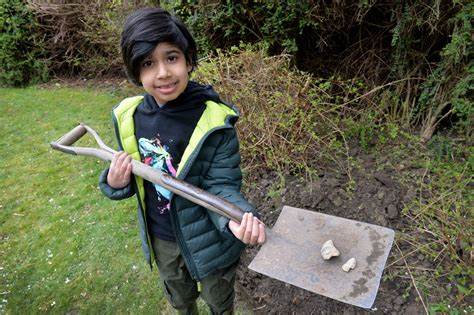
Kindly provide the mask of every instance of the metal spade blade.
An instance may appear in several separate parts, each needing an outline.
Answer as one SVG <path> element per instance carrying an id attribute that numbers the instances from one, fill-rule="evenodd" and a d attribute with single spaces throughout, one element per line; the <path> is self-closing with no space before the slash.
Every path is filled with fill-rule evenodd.
<path id="1" fill-rule="evenodd" d="M 324 296 L 364 308 L 369 308 L 373 305 L 379 286 L 383 270 L 394 239 L 394 231 L 388 228 L 306 210 L 284 206 L 278 219 L 268 236 L 267 240 L 249 266 L 254 271 Z M 339 257 L 334 257 L 329 260 L 324 260 L 321 256 L 320 251 L 323 243 L 328 240 L 332 240 L 341 253 Z M 357 263 L 356 268 L 347 273 L 342 270 L 341 266 L 352 257 L 356 258 Z"/>

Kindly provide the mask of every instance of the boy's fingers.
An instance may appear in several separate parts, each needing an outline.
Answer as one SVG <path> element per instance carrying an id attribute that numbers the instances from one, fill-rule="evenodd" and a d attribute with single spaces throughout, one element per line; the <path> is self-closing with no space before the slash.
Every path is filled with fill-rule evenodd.
<path id="1" fill-rule="evenodd" d="M 229 227 L 234 235 L 234 236 L 240 240 L 242 239 L 242 231 L 241 226 L 244 219 L 244 217 L 242 217 L 242 219 L 240 223 L 232 220 L 229 221 Z"/>
<path id="2" fill-rule="evenodd" d="M 260 219 L 256 218 L 256 219 L 259 223 L 261 225 L 264 227 L 265 227 L 265 225 Z"/>
<path id="3" fill-rule="evenodd" d="M 237 221 L 230 220 L 228 224 L 228 226 L 231 231 L 234 235 L 235 237 L 240 239 L 239 233 L 240 233 L 239 227 L 240 229 L 240 223 L 236 222 Z"/>
<path id="4" fill-rule="evenodd" d="M 132 163 L 128 164 L 126 171 L 126 177 L 129 177 L 131 175 L 132 171 L 132 164 L 130 164 Z"/>
<path id="5" fill-rule="evenodd" d="M 251 245 L 255 245 L 257 242 L 259 234 L 259 223 L 256 217 L 254 217 L 252 227 L 251 237 L 250 242 Z"/>
<path id="6" fill-rule="evenodd" d="M 114 167 L 113 168 L 114 170 L 120 167 L 121 163 L 120 159 L 122 151 L 115 153 L 112 160 L 112 163 Z"/>
<path id="7" fill-rule="evenodd" d="M 243 240 L 245 230 L 246 230 L 248 215 L 249 214 L 245 213 L 242 218 L 239 228 L 239 239 Z"/>
<path id="8" fill-rule="evenodd" d="M 122 167 L 122 166 L 126 160 L 127 159 L 127 155 L 124 151 L 120 152 L 117 160 L 118 167 Z"/>
<path id="9" fill-rule="evenodd" d="M 246 214 L 245 213 L 239 229 L 240 234 L 240 238 L 243 242 L 245 235 L 245 233 L 248 222 L 248 215 Z"/>
<path id="10" fill-rule="evenodd" d="M 131 163 L 131 157 L 129 156 L 125 156 L 122 161 L 122 165 L 121 166 L 122 170 L 122 174 L 125 175 L 128 168 Z"/>
<path id="11" fill-rule="evenodd" d="M 262 244 L 264 243 L 266 238 L 264 225 L 261 223 L 258 224 L 259 228 L 259 234 L 257 242 L 258 244 Z"/>
<path id="12" fill-rule="evenodd" d="M 246 226 L 244 234 L 243 241 L 246 245 L 247 244 L 251 241 L 250 240 L 252 232 L 253 224 L 253 217 L 252 213 L 248 213 L 248 217 L 247 219 Z"/>
<path id="13" fill-rule="evenodd" d="M 128 153 L 121 151 L 117 159 L 116 169 L 118 173 L 118 177 L 119 176 L 122 178 L 126 176 L 127 175 L 126 173 L 128 165 L 130 164 L 131 158 L 132 157 L 127 154 Z"/>

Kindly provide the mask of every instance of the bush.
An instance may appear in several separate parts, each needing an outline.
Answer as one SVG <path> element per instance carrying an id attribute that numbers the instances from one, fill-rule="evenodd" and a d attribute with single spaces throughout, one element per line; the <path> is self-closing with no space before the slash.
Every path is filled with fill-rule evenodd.
<path id="1" fill-rule="evenodd" d="M 50 60 L 50 71 L 56 75 L 69 76 L 79 74 L 91 78 L 107 75 L 115 75 L 122 74 L 123 66 L 120 51 L 120 36 L 125 18 L 129 13 L 141 7 L 148 6 L 156 6 L 158 1 L 150 0 L 124 1 L 108 1 L 104 0 L 94 1 L 90 0 L 84 1 L 67 1 L 63 3 L 35 0 L 28 0 L 28 5 L 38 18 L 40 22 L 40 34 L 44 39 L 46 52 Z"/>
<path id="2" fill-rule="evenodd" d="M 42 43 L 36 33 L 37 27 L 34 16 L 22 0 L 0 0 L 0 63 L 1 67 L 0 76 L 0 84 L 8 86 L 22 86 L 47 80 L 48 69 L 44 59 L 42 59 L 43 54 Z"/>
<path id="3" fill-rule="evenodd" d="M 405 112 L 412 116 L 408 119 L 412 124 L 421 125 L 421 136 L 426 141 L 430 139 L 438 126 L 445 118 L 449 117 L 465 132 L 469 135 L 474 117 L 472 102 L 468 97 L 472 93 L 474 81 L 473 77 L 474 65 L 472 58 L 474 51 L 472 36 L 473 29 L 471 20 L 474 13 L 474 4 L 467 1 L 441 1 L 438 6 L 429 7 L 422 2 L 415 1 L 412 5 L 400 8 L 403 12 L 397 19 L 397 26 L 393 29 L 392 47 L 392 78 L 419 77 L 416 81 L 410 80 L 405 81 L 398 86 L 399 99 L 412 104 L 410 110 Z M 440 11 L 447 13 L 440 15 Z"/>
<path id="4" fill-rule="evenodd" d="M 227 48 L 237 44 L 242 41 L 251 43 L 264 42 L 270 54 L 278 54 L 284 51 L 288 53 L 296 53 L 300 47 L 303 40 L 313 40 L 315 46 L 324 43 L 317 39 L 325 35 L 316 36 L 316 32 L 321 29 L 320 22 L 324 15 L 324 12 L 328 12 L 324 6 L 315 4 L 311 1 L 277 1 L 246 1 L 242 2 L 228 1 L 183 1 L 174 5 L 174 9 L 178 15 L 182 17 L 186 24 L 191 28 L 200 48 L 207 52 L 212 51 L 216 48 Z M 340 14 L 335 9 L 328 14 Z"/>
<path id="5" fill-rule="evenodd" d="M 361 78 L 369 87 L 395 82 L 380 91 L 375 103 L 383 102 L 386 117 L 407 127 L 422 127 L 422 138 L 428 140 L 442 120 L 449 117 L 467 132 L 473 121 L 472 103 L 468 97 L 472 92 L 472 42 L 472 16 L 474 12 L 472 1 L 463 0 L 415 1 L 334 1 L 329 4 L 321 1 L 249 1 L 237 2 L 225 0 L 174 2 L 174 9 L 192 30 L 205 52 L 220 48 L 226 49 L 241 42 L 263 42 L 269 54 L 291 53 L 300 69 L 310 71 L 318 76 L 328 77 L 337 74 L 345 78 Z"/>
<path id="6" fill-rule="evenodd" d="M 35 14 L 40 22 L 39 32 L 44 40 L 46 52 L 50 60 L 50 70 L 52 74 L 69 76 L 79 74 L 92 77 L 108 74 L 119 74 L 121 69 L 121 61 L 119 49 L 120 32 L 124 17 L 134 6 L 127 6 L 118 1 L 69 1 L 65 3 L 56 3 L 34 0 L 29 0 L 28 5 Z"/>
<path id="7" fill-rule="evenodd" d="M 250 179 L 261 171 L 274 170 L 284 174 L 303 175 L 311 176 L 323 164 L 332 163 L 350 175 L 351 167 L 347 164 L 348 146 L 340 125 L 353 114 L 352 110 L 359 104 L 353 104 L 352 109 L 344 105 L 345 101 L 358 97 L 364 87 L 359 82 L 334 78 L 326 80 L 315 78 L 309 74 L 295 70 L 288 55 L 270 56 L 266 55 L 262 47 L 243 46 L 226 53 L 219 51 L 215 58 L 211 58 L 201 64 L 196 73 L 198 81 L 212 84 L 224 99 L 234 103 L 241 109 L 243 121 L 239 125 L 239 135 L 242 146 L 242 156 L 246 163 L 245 171 Z"/>
<path id="8" fill-rule="evenodd" d="M 91 78 L 104 75 L 123 75 L 118 43 L 125 16 L 139 7 L 159 4 L 178 15 L 190 28 L 202 53 L 213 53 L 218 49 L 228 49 L 241 43 L 260 43 L 268 55 L 292 54 L 289 62 L 297 64 L 298 68 L 325 78 L 336 77 L 361 79 L 371 90 L 369 100 L 377 121 L 397 123 L 406 128 L 421 128 L 421 136 L 428 141 L 439 125 L 449 121 L 468 134 L 474 118 L 471 99 L 474 67 L 473 61 L 472 20 L 474 5 L 467 0 L 411 1 L 352 1 L 342 0 L 329 3 L 318 1 L 239 1 L 219 0 L 205 1 L 147 0 L 125 1 L 50 1 L 28 0 L 29 7 L 40 21 L 38 38 L 44 39 L 45 54 L 50 62 L 49 71 L 56 75 L 81 75 Z M 23 52 L 33 66 L 38 67 L 34 58 Z M 11 49 L 8 40 L 3 40 L 4 49 Z M 25 81 L 20 75 L 10 73 L 9 77 L 20 77 L 19 82 Z M 18 10 L 28 11 L 16 1 Z M 21 67 L 10 66 L 11 72 Z"/>

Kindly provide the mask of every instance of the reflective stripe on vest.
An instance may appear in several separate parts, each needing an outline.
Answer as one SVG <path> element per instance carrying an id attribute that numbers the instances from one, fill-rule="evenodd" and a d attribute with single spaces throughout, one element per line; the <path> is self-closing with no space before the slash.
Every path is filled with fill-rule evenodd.
<path id="1" fill-rule="evenodd" d="M 201 141 L 209 131 L 215 128 L 225 125 L 225 123 L 227 116 L 238 116 L 234 110 L 223 104 L 221 104 L 211 101 L 205 101 L 206 108 L 200 118 L 191 136 L 188 144 L 184 152 L 179 165 L 176 176 L 179 177 L 189 159 L 189 158 L 198 146 Z"/>
<path id="2" fill-rule="evenodd" d="M 135 96 L 123 100 L 113 111 L 117 124 L 118 132 L 118 136 L 122 145 L 123 150 L 129 154 L 134 160 L 141 161 L 140 155 L 135 134 L 135 129 L 133 115 L 137 106 L 143 101 L 143 96 Z M 142 178 L 138 176 L 134 176 L 140 199 L 141 205 L 144 211 L 146 211 L 144 199 L 145 199 L 144 187 Z"/>

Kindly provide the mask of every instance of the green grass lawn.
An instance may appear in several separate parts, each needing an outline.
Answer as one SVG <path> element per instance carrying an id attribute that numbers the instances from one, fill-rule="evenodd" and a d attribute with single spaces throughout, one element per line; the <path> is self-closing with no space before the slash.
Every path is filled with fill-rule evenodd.
<path id="1" fill-rule="evenodd" d="M 65 88 L 43 89 L 36 86 L 24 89 L 0 89 L 0 255 L 0 313 L 15 314 L 47 313 L 156 314 L 173 313 L 160 288 L 157 270 L 151 272 L 142 255 L 136 218 L 136 202 L 134 198 L 120 202 L 112 201 L 103 196 L 98 187 L 98 176 L 107 163 L 94 158 L 68 155 L 50 149 L 49 142 L 55 140 L 82 121 L 95 128 L 107 144 L 115 148 L 115 139 L 111 122 L 110 110 L 122 98 L 110 93 L 82 88 Z M 201 300 L 199 306 L 204 315 L 208 311 Z M 91 146 L 94 141 L 90 139 L 80 143 Z"/>
<path id="2" fill-rule="evenodd" d="M 142 255 L 136 218 L 136 202 L 134 198 L 118 202 L 107 199 L 98 188 L 98 175 L 107 164 L 95 158 L 67 155 L 51 149 L 49 144 L 83 121 L 94 128 L 109 146 L 115 147 L 110 111 L 123 97 L 124 93 L 134 94 L 126 89 L 115 90 L 56 87 L 52 88 L 31 87 L 24 89 L 0 89 L 0 314 L 30 314 L 34 313 L 83 314 L 169 314 L 173 312 L 163 295 L 156 269 L 151 273 Z M 473 291 L 472 282 L 473 267 L 469 260 L 472 255 L 472 181 L 473 149 L 471 145 L 458 144 L 439 134 L 426 147 L 421 147 L 416 139 L 406 146 L 403 141 L 389 150 L 394 165 L 413 163 L 413 170 L 422 170 L 424 175 L 407 173 L 401 177 L 417 194 L 417 198 L 404 209 L 404 216 L 412 220 L 412 224 L 403 235 L 412 246 L 408 246 L 406 255 L 419 251 L 436 263 L 434 271 L 412 271 L 420 289 L 439 312 L 449 313 L 452 306 L 461 309 L 468 304 Z M 91 136 L 77 144 L 96 146 Z M 201 299 L 198 305 L 202 314 L 209 314 Z M 237 305 L 238 313 L 250 313 L 244 305 Z M 374 156 L 383 151 L 374 147 Z"/>

